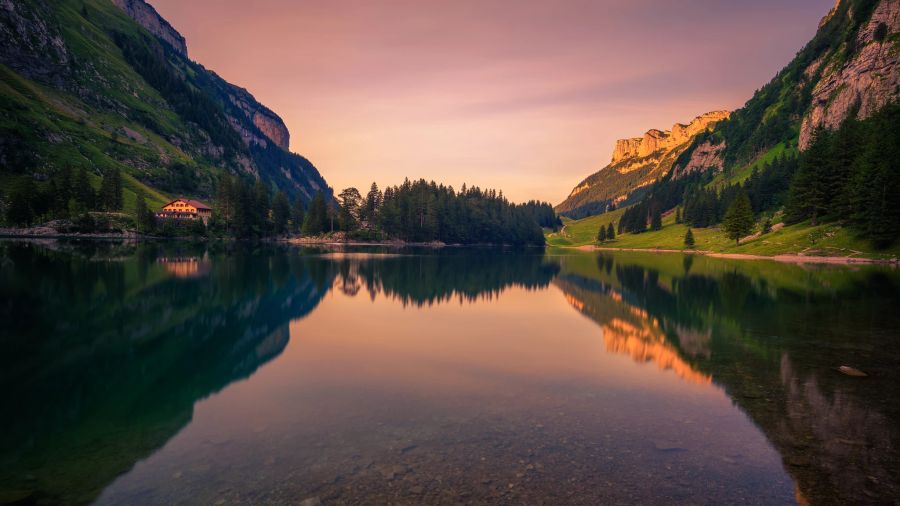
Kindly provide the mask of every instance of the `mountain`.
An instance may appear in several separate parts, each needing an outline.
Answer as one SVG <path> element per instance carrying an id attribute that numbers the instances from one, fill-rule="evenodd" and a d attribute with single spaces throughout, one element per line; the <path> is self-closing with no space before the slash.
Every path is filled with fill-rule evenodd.
<path id="1" fill-rule="evenodd" d="M 138 191 L 155 203 L 174 193 L 210 198 L 220 175 L 226 173 L 263 181 L 270 189 L 284 190 L 290 197 L 309 202 L 317 191 L 331 192 L 326 182 L 309 160 L 289 151 L 290 133 L 280 117 L 243 88 L 230 83 L 189 58 L 185 38 L 150 5 L 142 0 L 20 0 L 0 2 L 0 126 L 0 181 L 27 174 L 40 183 L 66 167 L 87 169 L 95 186 L 103 174 L 118 167 L 124 175 L 126 209 Z"/>
<path id="2" fill-rule="evenodd" d="M 610 164 L 579 183 L 565 200 L 554 208 L 557 212 L 570 217 L 577 218 L 604 212 L 613 204 L 618 205 L 630 203 L 637 196 L 638 190 L 649 186 L 671 170 L 676 159 L 689 147 L 692 140 L 699 134 L 707 131 L 720 121 L 729 117 L 729 111 L 713 111 L 697 117 L 687 124 L 676 123 L 671 130 L 662 131 L 655 129 L 647 131 L 642 137 L 621 139 L 616 142 Z M 693 160 L 683 171 L 695 170 L 706 161 Z"/>
<path id="3" fill-rule="evenodd" d="M 781 155 L 794 155 L 807 149 L 817 128 L 835 130 L 848 119 L 864 120 L 896 101 L 900 93 L 900 71 L 898 64 L 900 45 L 900 2 L 893 0 L 838 0 L 834 7 L 820 22 L 816 35 L 772 80 L 754 93 L 744 106 L 712 126 L 710 131 L 698 133 L 673 160 L 661 160 L 654 170 L 641 168 L 647 175 L 632 176 L 614 163 L 583 181 L 556 210 L 562 214 L 577 217 L 603 213 L 610 202 L 631 203 L 646 197 L 651 190 L 648 185 L 657 181 L 663 192 L 685 172 L 720 173 L 719 181 L 730 182 L 740 181 L 749 177 L 752 169 Z M 622 141 L 622 153 L 632 153 L 633 140 Z M 791 184 L 788 179 L 780 182 L 785 189 Z M 684 188 L 677 187 L 679 200 Z M 667 202 L 667 209 L 677 203 Z"/>

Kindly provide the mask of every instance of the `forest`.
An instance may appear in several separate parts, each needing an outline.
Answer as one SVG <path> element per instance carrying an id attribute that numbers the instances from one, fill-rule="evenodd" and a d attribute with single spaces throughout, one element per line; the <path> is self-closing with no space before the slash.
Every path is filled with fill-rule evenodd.
<path id="1" fill-rule="evenodd" d="M 900 171 L 896 168 L 900 155 L 900 105 L 892 104 L 866 120 L 847 119 L 836 131 L 818 130 L 807 150 L 798 155 L 782 156 L 754 168 L 749 178 L 742 182 L 718 187 L 712 183 L 713 173 L 697 173 L 678 179 L 668 176 L 656 183 L 642 200 L 624 213 L 618 224 L 618 232 L 639 233 L 659 227 L 661 214 L 675 208 L 678 220 L 699 229 L 722 223 L 728 212 L 739 198 L 748 198 L 754 221 L 764 215 L 771 217 L 780 209 L 784 209 L 783 221 L 788 225 L 809 220 L 811 226 L 826 222 L 839 222 L 879 247 L 887 247 L 900 237 L 900 199 L 895 198 L 900 185 Z"/>
<path id="2" fill-rule="evenodd" d="M 555 229 L 562 225 L 549 203 L 535 201 L 519 204 L 510 203 L 501 192 L 464 186 L 457 192 L 451 187 L 421 179 L 380 190 L 374 182 L 364 197 L 356 188 L 345 188 L 336 198 L 322 192 L 317 193 L 307 207 L 298 199 L 291 203 L 285 194 L 279 191 L 273 197 L 266 186 L 258 181 L 252 185 L 242 179 L 225 175 L 220 181 L 212 219 L 209 225 L 211 233 L 241 237 L 259 237 L 289 234 L 313 236 L 334 232 L 344 232 L 347 237 L 357 240 L 400 240 L 410 242 L 439 241 L 450 244 L 485 244 L 540 245 L 544 243 L 542 227 Z"/>

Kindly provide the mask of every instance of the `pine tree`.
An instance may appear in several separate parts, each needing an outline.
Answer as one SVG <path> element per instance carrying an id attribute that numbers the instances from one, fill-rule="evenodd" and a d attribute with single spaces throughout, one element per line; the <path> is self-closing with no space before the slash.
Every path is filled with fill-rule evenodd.
<path id="1" fill-rule="evenodd" d="M 607 239 L 607 229 L 604 225 L 600 225 L 597 237 L 598 242 L 605 242 Z"/>
<path id="2" fill-rule="evenodd" d="M 273 201 L 272 206 L 273 232 L 277 235 L 286 234 L 291 210 L 286 196 L 283 191 L 278 191 Z"/>
<path id="3" fill-rule="evenodd" d="M 749 199 L 745 193 L 741 192 L 732 202 L 723 220 L 723 227 L 728 238 L 736 240 L 736 244 L 740 244 L 740 239 L 751 232 L 754 224 L 753 214 Z"/>
<path id="4" fill-rule="evenodd" d="M 384 198 L 382 193 L 375 182 L 373 182 L 363 204 L 360 213 L 360 219 L 366 223 L 366 227 L 372 231 L 375 227 L 375 223 L 377 220 L 377 215 L 379 210 L 383 204 Z"/>
<path id="5" fill-rule="evenodd" d="M 809 218 L 812 225 L 817 225 L 819 221 L 827 212 L 830 199 L 828 173 L 831 167 L 831 133 L 819 127 L 814 133 L 811 142 L 802 159 L 799 167 L 791 183 L 789 201 L 786 211 L 786 222 L 795 223 Z"/>
<path id="6" fill-rule="evenodd" d="M 658 206 L 654 206 L 651 215 L 651 230 L 656 231 L 661 230 L 662 226 L 662 219 L 661 212 Z"/>
<path id="7" fill-rule="evenodd" d="M 612 222 L 610 222 L 607 228 L 606 237 L 607 235 L 607 240 L 611 241 L 615 239 L 616 232 Z"/>
<path id="8" fill-rule="evenodd" d="M 685 234 L 684 239 L 684 246 L 688 249 L 693 249 L 695 246 L 695 241 L 693 233 L 691 228 L 688 228 Z"/>
<path id="9" fill-rule="evenodd" d="M 223 174 L 219 180 L 216 196 L 216 207 L 215 211 L 219 219 L 225 224 L 226 228 L 232 227 L 235 215 L 235 202 L 236 198 L 235 191 L 235 183 L 232 177 L 228 174 Z"/>
<path id="10" fill-rule="evenodd" d="M 121 174 L 118 168 L 114 168 L 105 172 L 102 178 L 99 194 L 100 205 L 103 210 L 110 211 L 114 211 L 121 210 L 123 202 L 123 188 Z"/>
<path id="11" fill-rule="evenodd" d="M 264 236 L 268 234 L 270 227 L 269 215 L 270 209 L 269 190 L 261 180 L 257 178 L 252 191 L 253 204 L 251 208 L 253 212 L 253 225 L 260 234 Z"/>
<path id="12" fill-rule="evenodd" d="M 321 191 L 316 193 L 310 205 L 303 227 L 303 234 L 309 236 L 319 235 L 329 230 L 328 213 L 324 195 Z"/>
<path id="13" fill-rule="evenodd" d="M 291 231 L 296 234 L 301 233 L 305 216 L 305 211 L 302 200 L 298 197 L 293 202 L 291 210 Z"/>
<path id="14" fill-rule="evenodd" d="M 90 183 L 86 169 L 81 167 L 76 177 L 74 189 L 74 198 L 78 207 L 77 212 L 82 213 L 94 209 L 95 203 L 95 193 Z"/>
<path id="15" fill-rule="evenodd" d="M 340 208 L 339 217 L 340 229 L 347 231 L 352 231 L 357 229 L 361 214 L 361 206 L 363 203 L 362 196 L 356 188 L 352 187 L 343 190 L 338 197 L 341 203 Z"/>
<path id="16" fill-rule="evenodd" d="M 136 226 L 138 230 L 143 233 L 150 233 L 154 231 L 155 227 L 155 218 L 152 211 L 147 207 L 143 193 L 139 193 L 136 202 Z"/>
<path id="17" fill-rule="evenodd" d="M 681 224 L 682 222 L 681 210 L 680 207 L 676 207 L 675 221 L 677 224 Z"/>
<path id="18" fill-rule="evenodd" d="M 21 177 L 16 179 L 11 188 L 9 195 L 9 203 L 6 212 L 6 218 L 8 223 L 19 226 L 31 226 L 36 216 L 34 211 L 33 204 L 37 197 L 37 190 L 32 177 Z"/>

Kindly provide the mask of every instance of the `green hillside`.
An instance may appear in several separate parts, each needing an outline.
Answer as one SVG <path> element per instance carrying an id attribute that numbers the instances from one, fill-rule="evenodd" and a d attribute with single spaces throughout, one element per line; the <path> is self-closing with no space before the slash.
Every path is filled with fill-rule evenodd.
<path id="1" fill-rule="evenodd" d="M 76 172 L 84 167 L 95 188 L 103 175 L 117 169 L 123 174 L 124 210 L 132 213 L 139 192 L 151 206 L 177 195 L 210 199 L 222 174 L 229 173 L 250 181 L 259 177 L 271 191 L 282 190 L 291 198 L 309 202 L 317 191 L 331 191 L 310 161 L 287 150 L 287 130 L 278 116 L 260 104 L 247 91 L 229 84 L 138 24 L 109 0 L 21 0 L 0 6 L 0 182 L 0 207 L 14 180 L 29 178 L 41 189 L 65 167 Z M 256 124 L 261 117 L 269 125 L 279 136 L 270 138 Z M 139 0 L 132 1 L 158 16 L 153 8 Z M 160 24 L 174 31 L 164 20 L 158 18 Z"/>
<path id="2" fill-rule="evenodd" d="M 896 105 L 900 90 L 895 84 L 900 52 L 900 27 L 889 0 L 843 0 L 823 19 L 815 36 L 786 67 L 751 97 L 746 104 L 706 133 L 700 133 L 672 166 L 684 166 L 702 146 L 707 157 L 717 158 L 721 168 L 681 173 L 673 169 L 650 186 L 634 187 L 626 202 L 632 208 L 569 222 L 562 233 L 548 235 L 549 244 L 580 245 L 592 243 L 600 223 L 615 222 L 620 233 L 612 247 L 682 249 L 686 226 L 673 223 L 676 207 L 694 231 L 698 249 L 767 255 L 808 252 L 827 255 L 859 255 L 890 257 L 896 253 L 900 236 L 900 173 L 895 162 L 900 156 L 900 106 Z M 764 221 L 775 217 L 788 226 L 737 246 L 733 240 L 760 230 Z M 745 196 L 750 201 L 750 215 L 723 228 L 726 215 Z M 654 216 L 669 214 L 661 231 L 645 232 Z"/>
<path id="3" fill-rule="evenodd" d="M 871 241 L 860 238 L 851 229 L 830 223 L 812 226 L 807 221 L 778 229 L 766 234 L 744 241 L 739 245 L 727 238 L 721 227 L 692 228 L 695 239 L 695 250 L 701 251 L 769 256 L 788 254 L 802 254 L 810 256 L 840 256 L 882 259 L 900 258 L 900 244 L 885 248 L 877 248 Z M 562 247 L 594 246 L 621 249 L 653 249 L 687 251 L 684 244 L 684 238 L 688 225 L 675 223 L 675 214 L 664 215 L 662 230 L 636 234 L 628 233 L 617 235 L 614 240 L 601 243 L 597 242 L 597 233 L 601 225 L 606 226 L 611 222 L 616 223 L 625 209 L 621 209 L 613 212 L 577 220 L 564 220 L 564 228 L 557 233 L 547 232 L 545 236 L 548 245 Z"/>

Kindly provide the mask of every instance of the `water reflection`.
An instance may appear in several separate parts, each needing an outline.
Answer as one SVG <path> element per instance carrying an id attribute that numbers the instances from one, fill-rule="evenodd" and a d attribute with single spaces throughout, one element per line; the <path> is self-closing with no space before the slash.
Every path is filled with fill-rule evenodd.
<path id="1" fill-rule="evenodd" d="M 542 267 L 540 256 L 517 257 L 503 266 L 498 259 L 468 263 L 468 276 L 455 277 L 465 259 L 457 254 L 379 261 L 373 256 L 330 258 L 319 251 L 236 246 L 211 248 L 180 244 L 62 243 L 0 242 L 0 312 L 0 383 L 16 415 L 3 418 L 0 488 L 13 500 L 44 500 L 81 503 L 91 500 L 114 478 L 157 449 L 191 421 L 195 402 L 250 374 L 282 352 L 289 341 L 288 322 L 311 312 L 333 285 L 352 295 L 364 284 L 372 297 L 378 292 L 417 305 L 493 294 L 512 284 L 547 286 L 555 271 Z"/>
<path id="2" fill-rule="evenodd" d="M 895 309 L 900 306 L 900 288 L 896 271 L 878 267 L 804 267 L 765 262 L 743 263 L 684 256 L 680 267 L 670 258 L 646 254 L 617 255 L 605 254 L 592 258 L 577 255 L 563 258 L 563 273 L 556 281 L 579 310 L 601 325 L 608 350 L 629 353 L 637 361 L 653 360 L 659 367 L 672 367 L 678 376 L 689 381 L 708 380 L 721 387 L 748 414 L 780 452 L 786 469 L 797 482 L 797 502 L 814 504 L 889 503 L 900 497 L 900 372 L 900 319 Z M 866 379 L 851 378 L 836 372 L 841 364 L 853 364 L 870 374 Z"/>
<path id="3" fill-rule="evenodd" d="M 900 498 L 900 390 L 900 285 L 896 271 L 877 267 L 811 267 L 674 255 L 456 250 L 330 250 L 231 245 L 0 242 L 0 384 L 14 413 L 1 421 L 0 502 L 176 502 L 187 497 L 210 503 L 225 494 L 241 502 L 269 502 L 313 496 L 336 503 L 368 500 L 420 502 L 722 502 L 754 497 L 763 502 L 888 503 Z M 834 370 L 842 363 L 862 368 L 870 377 L 852 379 Z M 242 431 L 250 413 L 255 424 L 249 435 Z M 179 479 L 189 466 L 195 480 Z M 785 496 L 784 472 L 792 492 Z"/>

